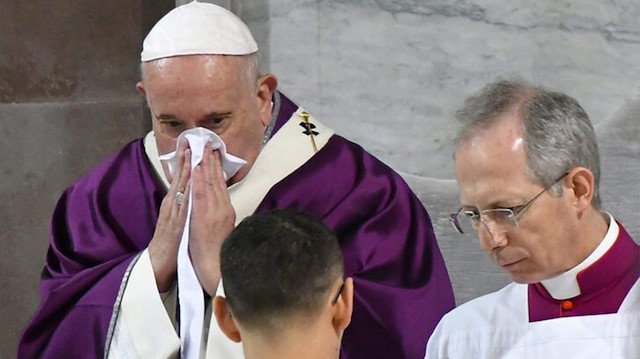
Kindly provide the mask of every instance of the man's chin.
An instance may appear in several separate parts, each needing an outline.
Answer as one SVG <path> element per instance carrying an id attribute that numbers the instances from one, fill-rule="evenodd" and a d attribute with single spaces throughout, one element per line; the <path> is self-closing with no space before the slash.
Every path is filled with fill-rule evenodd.
<path id="1" fill-rule="evenodd" d="M 532 284 L 537 283 L 544 279 L 538 275 L 533 275 L 528 273 L 508 272 L 509 275 L 511 279 L 515 282 L 519 284 Z"/>

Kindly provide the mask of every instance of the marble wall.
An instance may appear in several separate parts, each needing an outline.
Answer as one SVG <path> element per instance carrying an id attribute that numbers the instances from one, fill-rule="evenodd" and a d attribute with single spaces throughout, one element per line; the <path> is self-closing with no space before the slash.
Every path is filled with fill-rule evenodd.
<path id="1" fill-rule="evenodd" d="M 270 68 L 280 79 L 281 87 L 321 119 L 401 171 L 429 177 L 452 178 L 451 151 L 452 115 L 464 97 L 498 77 L 518 76 L 569 93 L 581 102 L 596 124 L 608 120 L 640 84 L 640 3 L 636 0 L 540 0 L 518 1 L 462 0 L 321 0 L 317 1 L 270 0 Z"/>

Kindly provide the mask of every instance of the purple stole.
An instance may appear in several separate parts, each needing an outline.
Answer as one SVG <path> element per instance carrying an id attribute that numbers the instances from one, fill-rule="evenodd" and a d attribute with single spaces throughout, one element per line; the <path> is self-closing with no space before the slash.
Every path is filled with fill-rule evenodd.
<path id="1" fill-rule="evenodd" d="M 270 189 L 256 211 L 293 207 L 315 214 L 337 233 L 344 255 L 346 275 L 355 278 L 355 291 L 353 319 L 344 336 L 341 354 L 342 359 L 399 358 L 423 358 L 426 341 L 442 316 L 454 307 L 453 291 L 426 210 L 401 177 L 357 145 L 334 135 L 324 147 L 306 163 Z M 147 160 L 142 140 L 136 140 L 102 163 L 64 192 L 53 214 L 50 244 L 46 266 L 42 272 L 41 305 L 20 339 L 18 358 L 97 358 L 103 356 L 107 333 L 121 284 L 133 259 L 146 248 L 153 235 L 160 205 L 166 192 Z M 273 132 L 277 131 L 297 109 L 296 105 L 280 94 L 281 102 Z"/>
<path id="2" fill-rule="evenodd" d="M 632 239 L 619 222 L 619 234 L 614 244 L 601 258 L 578 274 L 577 279 L 581 294 L 576 297 L 566 300 L 555 300 L 540 283 L 528 285 L 529 321 L 534 322 L 563 317 L 592 315 L 617 313 L 620 306 L 631 288 L 640 276 L 640 247 Z"/>

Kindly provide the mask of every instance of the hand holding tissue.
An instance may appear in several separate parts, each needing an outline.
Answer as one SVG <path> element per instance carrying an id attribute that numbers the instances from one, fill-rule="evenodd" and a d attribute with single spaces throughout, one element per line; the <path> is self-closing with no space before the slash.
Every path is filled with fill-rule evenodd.
<path id="1" fill-rule="evenodd" d="M 204 314 L 204 304 L 203 289 L 211 295 L 215 294 L 220 276 L 219 264 L 217 259 L 222 242 L 234 227 L 235 213 L 231 204 L 225 181 L 237 173 L 246 161 L 227 153 L 225 144 L 218 135 L 207 129 L 199 127 L 182 132 L 177 139 L 176 151 L 160 156 L 160 160 L 167 161 L 171 175 L 175 178 L 178 168 L 179 158 L 178 151 L 187 140 L 191 154 L 191 184 L 188 193 L 186 225 L 179 246 L 177 260 L 178 294 L 180 305 L 180 331 L 182 338 L 182 350 L 188 358 L 197 356 L 201 343 Z"/>

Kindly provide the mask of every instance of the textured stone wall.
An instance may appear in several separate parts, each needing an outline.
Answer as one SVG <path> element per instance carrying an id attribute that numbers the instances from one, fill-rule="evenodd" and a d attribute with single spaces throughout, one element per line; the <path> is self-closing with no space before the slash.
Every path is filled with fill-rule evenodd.
<path id="1" fill-rule="evenodd" d="M 538 0 L 516 1 L 474 0 L 270 0 L 270 69 L 279 76 L 282 89 L 323 121 L 363 146 L 398 170 L 427 177 L 452 178 L 451 151 L 452 116 L 463 98 L 499 77 L 518 76 L 570 94 L 579 100 L 596 124 L 609 119 L 640 86 L 640 2 L 636 0 Z"/>
<path id="2" fill-rule="evenodd" d="M 151 25 L 174 5 L 173 1 L 131 0 L 104 1 L 90 0 L 73 0 L 65 2 L 4 0 L 0 2 L 0 151 L 2 158 L 0 165 L 0 285 L 3 294 L 0 298 L 0 359 L 15 357 L 19 334 L 35 311 L 39 301 L 39 279 L 46 255 L 50 217 L 57 198 L 69 184 L 122 145 L 144 134 L 149 127 L 143 100 L 135 91 L 141 42 Z"/>

